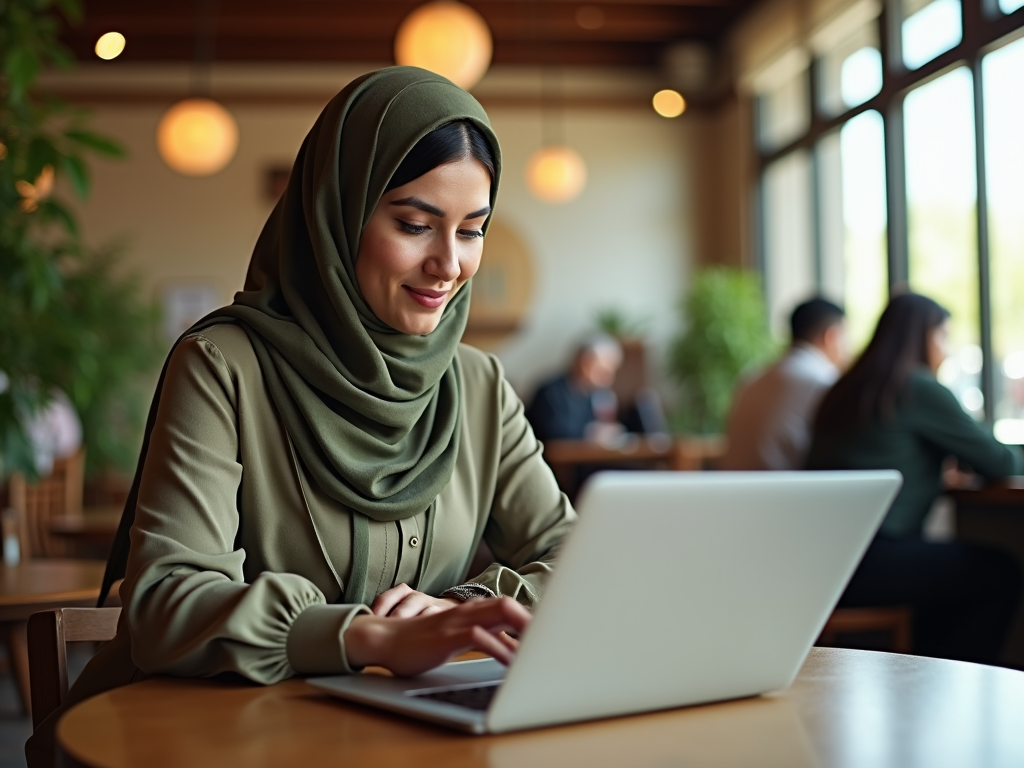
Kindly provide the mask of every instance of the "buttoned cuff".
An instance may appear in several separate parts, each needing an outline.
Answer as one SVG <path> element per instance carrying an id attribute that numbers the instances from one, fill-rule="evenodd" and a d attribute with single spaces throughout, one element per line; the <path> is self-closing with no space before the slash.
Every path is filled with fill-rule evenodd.
<path id="1" fill-rule="evenodd" d="M 349 665 L 345 651 L 344 634 L 355 617 L 372 613 L 366 605 L 331 605 L 317 604 L 308 607 L 300 613 L 291 626 L 286 643 L 286 651 L 289 663 L 298 674 L 351 674 L 361 670 Z"/>

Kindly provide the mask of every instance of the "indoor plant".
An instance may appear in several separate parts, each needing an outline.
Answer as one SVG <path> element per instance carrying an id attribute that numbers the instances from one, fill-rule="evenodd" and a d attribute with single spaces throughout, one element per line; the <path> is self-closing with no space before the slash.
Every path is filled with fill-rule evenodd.
<path id="1" fill-rule="evenodd" d="M 680 402 L 673 419 L 675 427 L 681 431 L 700 434 L 710 434 L 722 431 L 735 386 L 745 371 L 772 358 L 779 347 L 770 334 L 761 288 L 757 277 L 749 271 L 723 267 L 704 269 L 696 275 L 691 290 L 681 305 L 685 330 L 671 345 L 669 356 L 669 373 L 680 386 Z"/>
<path id="2" fill-rule="evenodd" d="M 59 389 L 66 392 L 82 419 L 89 467 L 94 470 L 113 464 L 124 466 L 134 452 L 139 410 L 132 398 L 132 380 L 156 361 L 155 308 L 140 299 L 135 283 L 114 273 L 110 251 L 91 251 L 83 241 L 73 210 L 60 199 L 61 181 L 83 199 L 88 194 L 90 178 L 85 156 L 91 153 L 112 157 L 123 155 L 119 145 L 87 129 L 87 113 L 40 94 L 34 84 L 41 69 L 48 66 L 70 67 L 71 59 L 57 39 L 58 19 L 52 12 L 55 6 L 69 21 L 79 17 L 78 0 L 2 0 L 0 8 L 0 294 L 0 479 L 17 470 L 34 477 L 36 468 L 23 424 Z"/>

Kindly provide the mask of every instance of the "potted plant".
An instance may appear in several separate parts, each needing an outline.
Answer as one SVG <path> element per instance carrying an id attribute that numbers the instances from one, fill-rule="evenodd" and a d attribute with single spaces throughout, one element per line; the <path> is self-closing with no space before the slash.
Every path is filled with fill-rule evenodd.
<path id="1" fill-rule="evenodd" d="M 755 275 L 747 271 L 732 268 L 716 267 L 702 270 L 696 276 L 689 294 L 681 305 L 685 330 L 672 344 L 669 353 L 669 372 L 680 388 L 680 402 L 673 419 L 675 427 L 681 431 L 698 434 L 714 434 L 722 432 L 736 384 L 744 372 L 774 357 L 779 346 L 770 333 L 760 284 Z"/>
<path id="2" fill-rule="evenodd" d="M 141 412 L 132 382 L 158 360 L 155 307 L 141 299 L 136 282 L 115 273 L 112 252 L 91 250 L 83 241 L 74 212 L 58 194 L 63 182 L 82 199 L 89 193 L 88 153 L 117 158 L 124 154 L 118 144 L 87 129 L 87 113 L 37 93 L 34 80 L 44 66 L 70 67 L 71 57 L 58 42 L 54 5 L 71 21 L 81 12 L 77 0 L 5 0 L 0 3 L 0 291 L 0 481 L 15 470 L 34 478 L 37 469 L 24 424 L 59 390 L 66 393 L 81 417 L 90 470 L 130 463 L 136 450 Z"/>

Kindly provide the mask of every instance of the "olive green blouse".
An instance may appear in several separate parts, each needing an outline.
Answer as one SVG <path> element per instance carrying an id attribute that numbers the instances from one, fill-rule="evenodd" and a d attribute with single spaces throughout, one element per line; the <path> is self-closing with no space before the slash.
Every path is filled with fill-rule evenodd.
<path id="1" fill-rule="evenodd" d="M 342 635 L 353 618 L 369 608 L 343 602 L 351 565 L 352 515 L 320 490 L 298 458 L 268 394 L 253 348 L 242 328 L 225 323 L 196 333 L 180 342 L 170 358 L 141 484 L 126 575 L 120 590 L 123 611 L 117 637 L 92 660 L 73 689 L 66 706 L 102 691 L 152 675 L 209 676 L 232 671 L 259 683 L 273 683 L 296 674 L 349 672 Z M 463 414 L 454 476 L 436 500 L 432 547 L 423 572 L 424 515 L 393 522 L 372 522 L 368 584 L 375 595 L 403 582 L 431 595 L 465 581 L 478 544 L 483 538 L 497 561 L 471 580 L 531 607 L 539 600 L 558 548 L 577 516 L 541 457 L 541 448 L 524 417 L 523 408 L 495 358 L 462 344 L 458 351 Z M 47 740 L 56 716 L 28 744 L 28 755 L 49 753 Z"/>

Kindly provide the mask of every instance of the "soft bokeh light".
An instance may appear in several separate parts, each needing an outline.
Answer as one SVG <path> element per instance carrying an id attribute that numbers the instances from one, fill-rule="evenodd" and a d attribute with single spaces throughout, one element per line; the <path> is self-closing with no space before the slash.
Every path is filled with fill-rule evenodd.
<path id="1" fill-rule="evenodd" d="M 238 126 L 230 112 L 217 102 L 207 98 L 191 98 L 179 102 L 170 108 L 161 119 L 157 131 L 157 144 L 160 155 L 168 166 L 179 173 L 189 176 L 208 176 L 221 170 L 232 160 L 238 145 Z"/>
<path id="2" fill-rule="evenodd" d="M 534 196 L 544 202 L 558 204 L 572 201 L 583 191 L 587 180 L 587 168 L 582 158 L 573 148 L 562 146 L 549 146 L 541 149 L 533 155 L 528 163 L 526 171 L 527 184 Z"/>
<path id="3" fill-rule="evenodd" d="M 485 75 L 490 64 L 493 47 L 491 33 L 484 19 L 473 9 L 461 3 L 445 0 L 424 4 L 415 10 L 402 22 L 395 39 L 395 59 L 397 64 L 421 67 L 441 75 L 467 90 L 472 87 Z"/>
<path id="4" fill-rule="evenodd" d="M 123 34 L 113 31 L 104 34 L 99 37 L 95 45 L 95 52 L 98 57 L 105 60 L 110 60 L 116 58 L 125 50 L 126 40 Z"/>
<path id="5" fill-rule="evenodd" d="M 47 198 L 53 190 L 55 175 L 53 166 L 47 164 L 33 183 L 22 180 L 15 181 L 15 189 L 22 196 L 21 205 L 22 211 L 31 212 L 37 210 L 39 202 Z"/>
<path id="6" fill-rule="evenodd" d="M 669 89 L 659 91 L 655 94 L 652 100 L 654 110 L 660 115 L 667 118 L 674 118 L 679 116 L 686 110 L 686 103 L 684 98 L 679 92 Z"/>

